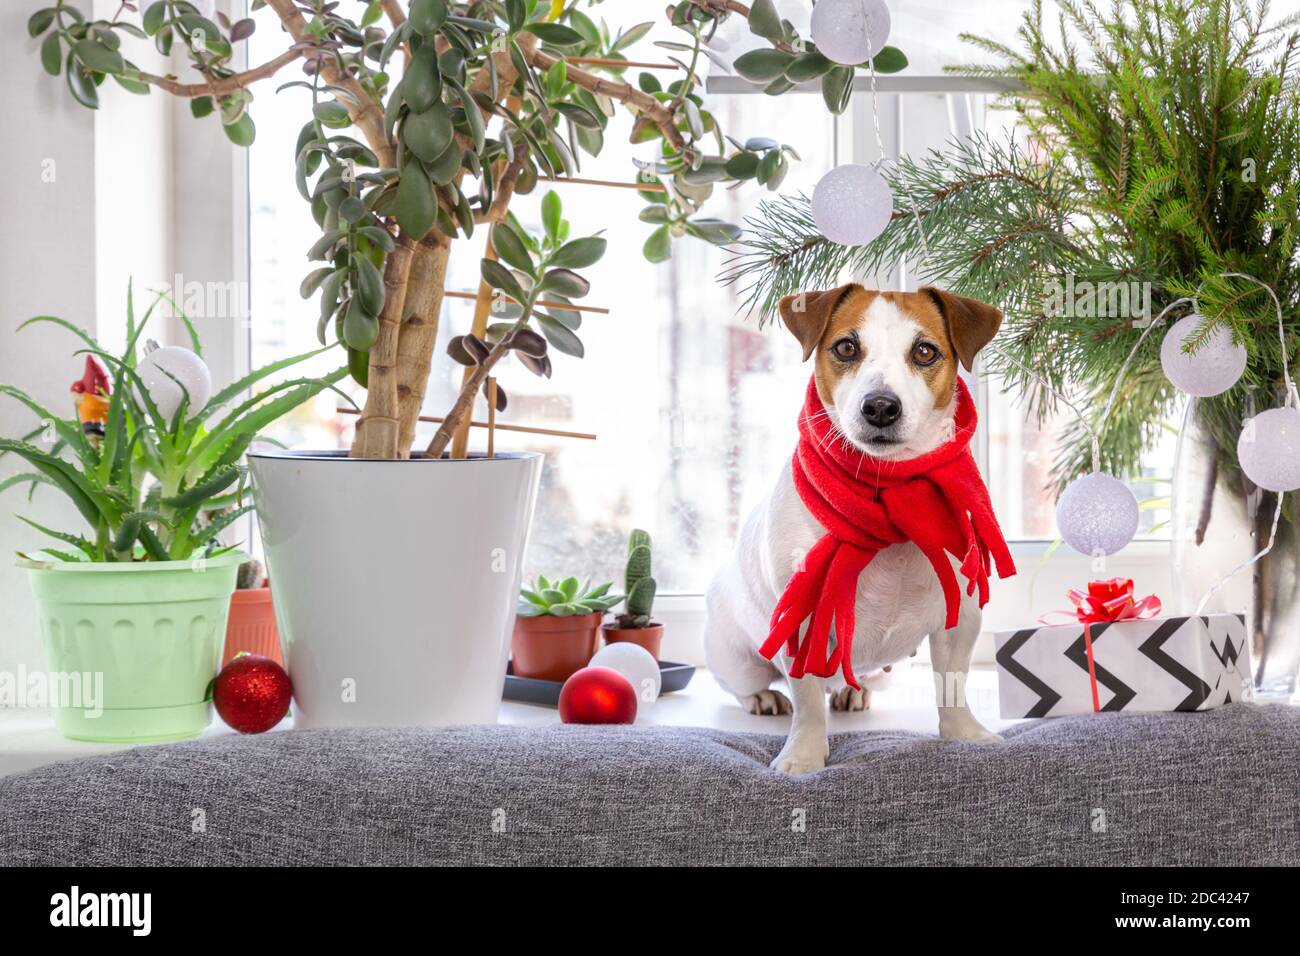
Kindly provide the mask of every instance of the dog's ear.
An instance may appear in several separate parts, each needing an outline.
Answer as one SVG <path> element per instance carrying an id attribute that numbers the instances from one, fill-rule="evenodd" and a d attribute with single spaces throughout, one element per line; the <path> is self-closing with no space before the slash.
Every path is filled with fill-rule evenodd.
<path id="1" fill-rule="evenodd" d="M 779 311 L 783 322 L 803 347 L 803 360 L 807 360 L 815 350 L 835 309 L 843 298 L 854 288 L 861 288 L 855 283 L 849 283 L 830 290 L 803 292 L 781 298 L 779 302 Z"/>
<path id="2" fill-rule="evenodd" d="M 1003 313 L 993 306 L 977 300 L 953 294 L 934 287 L 924 287 L 918 291 L 930 295 L 944 320 L 951 341 L 963 366 L 970 372 L 978 352 L 994 338 L 1003 320 Z"/>

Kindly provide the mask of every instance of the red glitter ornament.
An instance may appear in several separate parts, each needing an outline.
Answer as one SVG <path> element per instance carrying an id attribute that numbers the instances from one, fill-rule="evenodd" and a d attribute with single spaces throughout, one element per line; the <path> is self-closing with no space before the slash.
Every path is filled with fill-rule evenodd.
<path id="1" fill-rule="evenodd" d="M 562 687 L 558 702 L 559 715 L 563 723 L 586 724 L 632 724 L 637 714 L 637 695 L 630 681 L 622 674 L 610 668 L 595 666 L 581 669 L 569 677 Z"/>
<path id="2" fill-rule="evenodd" d="M 292 685 L 286 672 L 278 663 L 264 656 L 241 654 L 224 666 L 214 681 L 213 696 L 214 705 L 222 720 L 233 729 L 242 733 L 261 733 L 277 725 L 287 714 L 292 694 Z"/>

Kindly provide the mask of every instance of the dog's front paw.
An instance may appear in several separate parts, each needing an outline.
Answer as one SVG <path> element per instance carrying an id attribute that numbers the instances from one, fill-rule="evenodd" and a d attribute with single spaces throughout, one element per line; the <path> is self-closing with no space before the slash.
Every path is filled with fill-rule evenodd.
<path id="1" fill-rule="evenodd" d="M 795 775 L 812 773 L 825 767 L 829 751 L 829 742 L 824 732 L 797 732 L 787 739 L 778 755 L 769 765 L 779 772 Z"/>
<path id="2" fill-rule="evenodd" d="M 996 743 L 1004 740 L 1001 736 L 985 728 L 968 710 L 955 708 L 945 708 L 940 711 L 939 725 L 940 735 L 943 739 L 979 743 Z"/>
<path id="3" fill-rule="evenodd" d="M 790 715 L 793 711 L 790 700 L 780 691 L 768 689 L 739 699 L 740 704 L 751 714 L 760 715 Z"/>
<path id="4" fill-rule="evenodd" d="M 774 770 L 791 775 L 802 775 L 815 772 L 825 767 L 825 756 L 814 750 L 794 748 L 786 748 L 769 764 Z"/>
<path id="5" fill-rule="evenodd" d="M 846 686 L 830 694 L 830 708 L 834 711 L 848 712 L 867 711 L 870 706 L 870 690 L 866 688 L 859 690 L 846 685 Z"/>

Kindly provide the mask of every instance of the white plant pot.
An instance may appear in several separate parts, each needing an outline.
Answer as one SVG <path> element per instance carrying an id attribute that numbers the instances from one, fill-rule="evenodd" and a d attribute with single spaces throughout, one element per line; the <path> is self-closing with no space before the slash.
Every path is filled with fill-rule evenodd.
<path id="1" fill-rule="evenodd" d="M 343 452 L 249 454 L 255 500 L 275 599 L 276 618 L 294 690 L 295 727 L 406 726 L 495 722 L 500 704 L 524 556 L 543 460 L 540 454 L 504 454 L 492 459 L 390 461 L 351 459 Z"/>

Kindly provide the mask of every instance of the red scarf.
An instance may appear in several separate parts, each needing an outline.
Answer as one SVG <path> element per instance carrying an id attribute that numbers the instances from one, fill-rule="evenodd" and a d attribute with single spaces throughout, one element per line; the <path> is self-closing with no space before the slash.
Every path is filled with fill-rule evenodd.
<path id="1" fill-rule="evenodd" d="M 957 626 L 961 594 L 948 554 L 959 558 L 968 596 L 978 590 L 980 608 L 987 602 L 991 554 L 1001 578 L 1016 572 L 969 445 L 977 424 L 976 410 L 966 385 L 958 379 L 954 438 L 927 454 L 907 461 L 882 461 L 849 446 L 833 426 L 811 380 L 799 422 L 800 440 L 792 461 L 793 480 L 799 496 L 814 517 L 826 530 L 788 583 L 771 618 L 770 633 L 760 652 L 770 661 L 784 645 L 793 662 L 788 674 L 795 679 L 807 673 L 830 678 L 841 666 L 848 685 L 858 688 L 851 661 L 858 577 L 882 548 L 910 541 L 926 555 L 940 580 L 946 601 L 946 629 Z M 828 649 L 832 622 L 835 630 L 835 648 Z M 800 626 L 811 616 L 811 622 L 800 640 Z"/>

